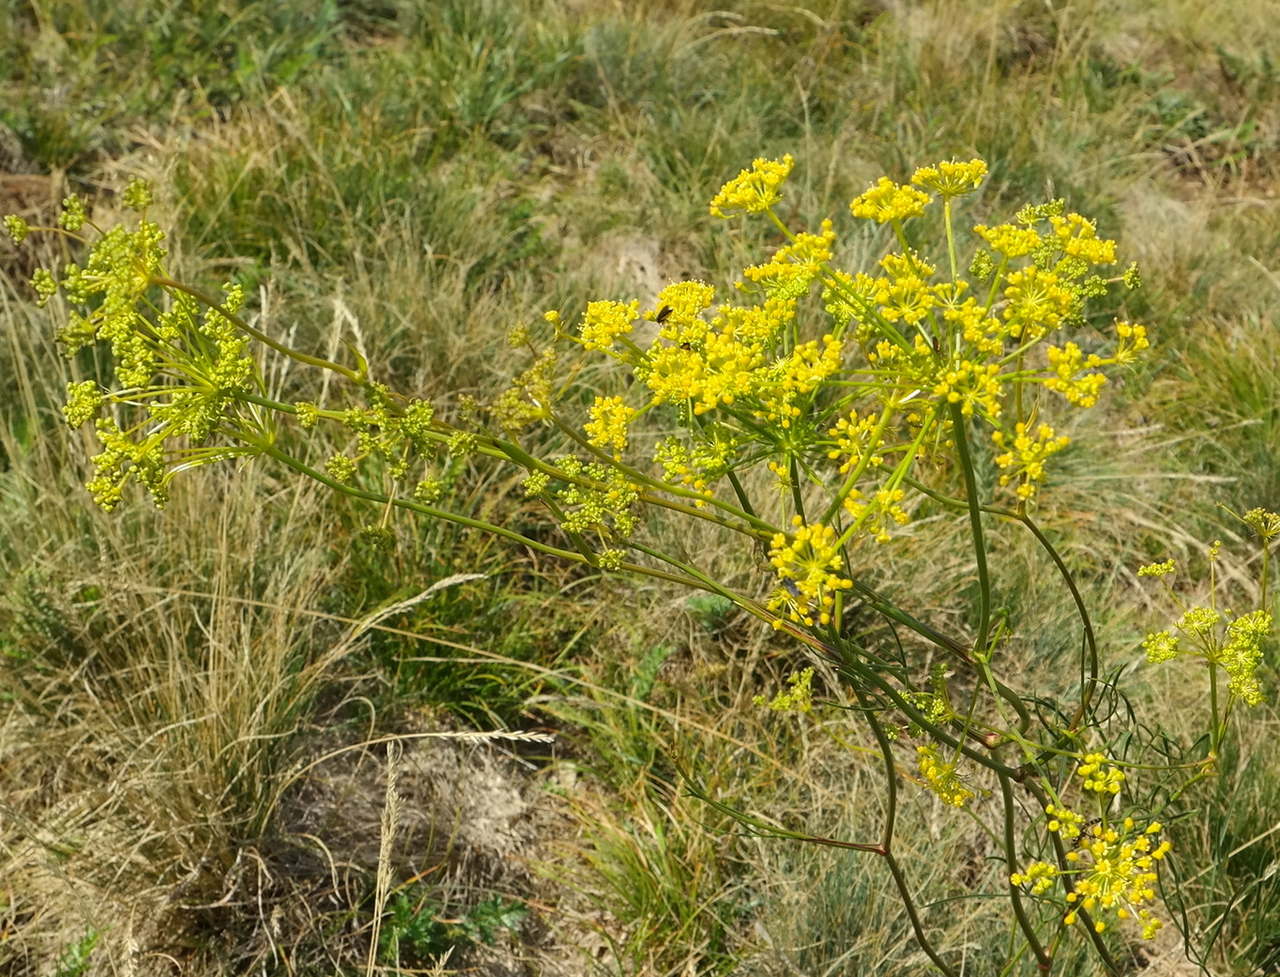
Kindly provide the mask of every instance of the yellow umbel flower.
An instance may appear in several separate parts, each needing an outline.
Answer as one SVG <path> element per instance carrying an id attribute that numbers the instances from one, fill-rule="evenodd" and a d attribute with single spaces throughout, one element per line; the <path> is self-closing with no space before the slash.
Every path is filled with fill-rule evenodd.
<path id="1" fill-rule="evenodd" d="M 811 686 L 814 673 L 814 667 L 807 667 L 801 671 L 793 673 L 788 677 L 786 690 L 778 692 L 771 700 L 766 700 L 764 696 L 755 696 L 752 703 L 758 706 L 765 706 L 772 711 L 808 714 L 812 712 L 812 690 Z"/>
<path id="2" fill-rule="evenodd" d="M 1142 644 L 1148 662 L 1154 664 L 1172 660 L 1179 653 L 1179 638 L 1167 630 L 1148 634 Z"/>
<path id="3" fill-rule="evenodd" d="M 1046 351 L 1046 357 L 1054 375 L 1043 381 L 1044 387 L 1059 393 L 1071 403 L 1081 407 L 1090 407 L 1096 404 L 1100 390 L 1108 381 L 1103 373 L 1090 373 L 1084 372 L 1102 364 L 1102 359 L 1093 353 L 1087 357 L 1074 342 L 1069 342 L 1063 347 L 1050 346 Z"/>
<path id="4" fill-rule="evenodd" d="M 1155 563 L 1143 565 L 1138 568 L 1137 575 L 1141 577 L 1149 576 L 1154 577 L 1162 577 L 1173 573 L 1176 567 L 1176 562 L 1172 558 L 1162 563 Z"/>
<path id="5" fill-rule="evenodd" d="M 852 582 L 838 575 L 842 562 L 834 528 L 818 523 L 806 525 L 800 516 L 794 516 L 792 536 L 781 533 L 776 534 L 771 541 L 770 561 L 778 573 L 780 585 L 767 601 L 768 609 L 781 612 L 790 620 L 808 625 L 816 623 L 829 624 L 835 593 L 852 588 Z"/>
<path id="6" fill-rule="evenodd" d="M 629 334 L 639 313 L 639 303 L 635 301 L 625 304 L 614 301 L 596 301 L 588 304 L 584 315 L 580 333 L 583 345 L 588 350 L 609 350 L 618 336 Z"/>
<path id="7" fill-rule="evenodd" d="M 729 404 L 755 390 L 761 380 L 756 371 L 766 359 L 761 349 L 740 342 L 732 336 L 712 332 L 707 335 L 702 349 L 668 346 L 651 351 L 648 362 L 641 372 L 642 378 L 660 402 L 691 401 L 695 414 L 704 414 L 722 404 Z"/>
<path id="8" fill-rule="evenodd" d="M 1227 641 L 1218 657 L 1218 662 L 1229 676 L 1228 688 L 1230 693 L 1251 706 L 1260 704 L 1263 699 L 1260 683 L 1254 674 L 1263 657 L 1261 644 L 1272 632 L 1272 616 L 1264 610 L 1257 610 L 1239 617 L 1228 625 Z"/>
<path id="9" fill-rule="evenodd" d="M 909 186 L 898 184 L 886 177 L 881 177 L 875 185 L 854 199 L 849 206 L 854 217 L 876 220 L 880 224 L 919 216 L 932 199 L 928 194 Z"/>
<path id="10" fill-rule="evenodd" d="M 1241 518 L 1248 525 L 1267 543 L 1280 536 L 1280 515 L 1257 507 L 1246 512 Z"/>
<path id="11" fill-rule="evenodd" d="M 755 159 L 750 170 L 743 170 L 733 179 L 726 183 L 709 204 L 710 216 L 728 218 L 741 214 L 757 213 L 766 211 L 782 199 L 778 189 L 788 176 L 793 166 L 794 158 L 788 153 L 780 160 Z"/>
<path id="12" fill-rule="evenodd" d="M 1096 223 L 1076 213 L 1071 213 L 1064 216 L 1049 216 L 1058 245 L 1066 255 L 1084 260 L 1090 264 L 1098 265 L 1115 263 L 1116 253 L 1116 241 L 1097 238 Z"/>
<path id="13" fill-rule="evenodd" d="M 1118 794 L 1125 780 L 1125 775 L 1121 770 L 1109 763 L 1106 756 L 1100 753 L 1089 753 L 1084 758 L 1084 762 L 1078 767 L 1077 772 L 1082 779 L 1082 785 L 1085 790 L 1100 793 Z"/>
<path id="14" fill-rule="evenodd" d="M 801 408 L 794 402 L 797 398 L 811 392 L 824 380 L 838 371 L 842 363 L 843 342 L 830 335 L 825 335 L 821 346 L 815 341 L 806 342 L 796 347 L 789 356 L 774 365 L 760 384 L 761 409 L 755 412 L 757 417 L 785 429 L 790 427 L 793 420 L 801 415 Z"/>
<path id="15" fill-rule="evenodd" d="M 823 264 L 831 259 L 835 236 L 832 221 L 828 219 L 823 221 L 820 234 L 798 233 L 792 242 L 776 251 L 766 264 L 746 267 L 743 272 L 744 279 L 760 286 L 767 295 L 798 298 L 804 294 L 821 272 Z M 745 284 L 739 283 L 740 288 L 746 288 Z"/>
<path id="16" fill-rule="evenodd" d="M 629 425 L 638 411 L 624 403 L 622 397 L 597 397 L 590 410 L 591 419 L 584 426 L 590 444 L 603 450 L 612 449 L 614 460 L 620 460 L 627 443 Z"/>
<path id="17" fill-rule="evenodd" d="M 1041 270 L 1033 265 L 1007 275 L 1004 294 L 1007 304 L 1002 315 L 1009 325 L 1010 335 L 1015 339 L 1036 340 L 1055 329 L 1078 308 L 1078 297 L 1052 272 Z"/>
<path id="18" fill-rule="evenodd" d="M 1128 364 L 1137 359 L 1139 353 L 1150 346 L 1145 327 L 1124 321 L 1117 321 L 1115 327 L 1119 341 L 1116 352 L 1113 358 L 1116 364 Z"/>
<path id="19" fill-rule="evenodd" d="M 711 324 L 712 329 L 747 346 L 762 347 L 774 341 L 784 328 L 796 318 L 796 301 L 794 297 L 771 296 L 762 305 L 748 306 L 737 306 L 725 304 L 718 306 Z"/>
<path id="20" fill-rule="evenodd" d="M 973 791 L 965 785 L 955 772 L 955 764 L 943 761 L 939 756 L 937 747 L 932 745 L 917 747 L 918 765 L 921 775 L 929 789 L 934 793 L 947 805 L 960 808 L 965 806 L 974 795 Z"/>
<path id="21" fill-rule="evenodd" d="M 1040 246 L 1041 240 L 1040 236 L 1033 228 L 1021 227 L 1010 224 L 1003 224 L 992 227 L 984 225 L 974 225 L 974 231 L 987 242 L 993 251 L 1010 259 L 1027 255 Z"/>
<path id="22" fill-rule="evenodd" d="M 1010 883 L 1015 886 L 1029 885 L 1032 895 L 1041 895 L 1049 889 L 1059 874 L 1058 868 L 1053 864 L 1043 861 L 1032 862 L 1022 873 L 1013 873 L 1010 877 Z"/>
<path id="23" fill-rule="evenodd" d="M 854 491 L 844 500 L 843 507 L 855 520 L 855 526 L 864 527 L 877 543 L 888 543 L 892 540 L 891 525 L 906 525 L 910 519 L 909 513 L 899 504 L 905 497 L 905 490 L 884 488 L 876 491 L 869 500 L 865 500 L 860 492 Z"/>
<path id="24" fill-rule="evenodd" d="M 1150 939 L 1162 925 L 1145 906 L 1155 900 L 1156 865 L 1172 848 L 1168 841 L 1156 841 L 1163 825 L 1153 821 L 1140 831 L 1134 819 L 1126 817 L 1123 821 L 1112 825 L 1102 823 L 1092 826 L 1082 839 L 1078 849 L 1068 853 L 1068 858 L 1076 867 L 1072 870 L 1074 890 L 1066 896 L 1072 907 L 1063 920 L 1069 926 L 1077 922 L 1079 908 L 1097 915 L 1110 914 L 1121 920 L 1136 918 L 1142 925 L 1142 937 Z M 1100 933 L 1107 927 L 1106 919 L 1096 918 L 1095 930 Z"/>
<path id="25" fill-rule="evenodd" d="M 999 379 L 999 366 L 995 363 L 980 364 L 967 359 L 949 365 L 939 373 L 932 392 L 950 403 L 959 404 L 963 416 L 972 416 L 977 409 L 990 418 L 997 418 L 1001 412 L 1000 398 L 1003 392 L 1003 386 Z"/>
<path id="26" fill-rule="evenodd" d="M 1049 832 L 1057 834 L 1065 840 L 1072 840 L 1079 837 L 1084 819 L 1081 815 L 1065 807 L 1048 804 L 1045 808 L 1045 813 L 1048 819 L 1045 827 Z"/>
<path id="27" fill-rule="evenodd" d="M 1019 422 L 1015 427 L 1012 439 L 1003 431 L 997 431 L 992 434 L 993 443 L 1006 450 L 995 458 L 996 464 L 1003 470 L 998 483 L 1003 486 L 1015 480 L 1021 481 L 1016 490 L 1018 497 L 1029 500 L 1035 497 L 1038 487 L 1045 477 L 1045 461 L 1051 456 L 1064 449 L 1071 441 L 1067 436 L 1058 436 L 1052 427 L 1046 424 L 1039 425 L 1033 433 L 1027 424 Z"/>
<path id="28" fill-rule="evenodd" d="M 916 169 L 910 182 L 948 198 L 970 193 L 978 187 L 987 174 L 987 165 L 983 160 L 975 158 L 967 162 L 945 161 L 932 166 Z"/>
<path id="29" fill-rule="evenodd" d="M 835 440 L 835 445 L 828 453 L 828 459 L 841 462 L 838 469 L 840 474 L 847 474 L 859 466 L 868 452 L 872 452 L 879 447 L 879 443 L 871 444 L 871 438 L 877 426 L 876 416 L 871 412 L 859 418 L 855 412 L 851 412 L 849 416 L 838 419 L 835 426 L 826 433 Z M 867 463 L 872 466 L 878 466 L 883 459 L 878 455 L 873 453 Z"/>

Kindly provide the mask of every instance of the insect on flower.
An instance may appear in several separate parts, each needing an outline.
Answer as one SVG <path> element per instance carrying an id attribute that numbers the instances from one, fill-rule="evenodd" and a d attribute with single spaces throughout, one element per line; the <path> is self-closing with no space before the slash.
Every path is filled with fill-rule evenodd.
<path id="1" fill-rule="evenodd" d="M 1080 829 L 1080 833 L 1076 841 L 1077 848 L 1084 845 L 1089 841 L 1090 834 L 1093 828 L 1102 824 L 1102 817 L 1094 817 L 1082 824 Z"/>
<path id="2" fill-rule="evenodd" d="M 672 307 L 668 305 L 664 305 L 655 316 L 654 321 L 659 324 L 664 324 L 673 311 Z"/>

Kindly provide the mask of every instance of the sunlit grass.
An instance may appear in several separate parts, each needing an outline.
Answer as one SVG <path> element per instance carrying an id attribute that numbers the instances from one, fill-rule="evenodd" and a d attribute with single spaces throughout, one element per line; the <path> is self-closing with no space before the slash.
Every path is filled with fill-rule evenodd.
<path id="1" fill-rule="evenodd" d="M 177 228 L 176 251 L 211 283 L 241 279 L 264 326 L 339 352 L 350 339 L 396 374 L 388 379 L 459 408 L 457 393 L 485 396 L 509 370 L 501 340 L 509 326 L 598 297 L 647 298 L 671 277 L 718 278 L 770 234 L 757 227 L 713 235 L 704 201 L 751 157 L 796 151 L 795 213 L 839 215 L 873 175 L 933 157 L 984 155 L 993 172 L 974 219 L 1016 200 L 1060 196 L 1090 208 L 1145 270 L 1144 304 L 1160 364 L 1091 418 L 1098 428 L 1128 431 L 1115 453 L 1082 436 L 1048 491 L 1049 531 L 1088 583 L 1112 667 L 1141 668 L 1137 643 L 1153 612 L 1133 588 L 1132 567 L 1225 531 L 1213 502 L 1279 507 L 1274 272 L 1280 80 L 1272 60 L 1280 32 L 1265 3 L 984 4 L 951 0 L 884 8 L 837 0 L 801 5 L 692 3 L 489 3 L 231 4 L 154 16 L 154 5 L 61 3 L 0 3 L 1 121 L 21 151 L 16 171 L 66 171 L 69 187 L 95 193 L 121 173 L 153 175 Z M 607 973 L 915 973 L 920 964 L 885 898 L 885 879 L 856 855 L 738 836 L 676 786 L 672 753 L 700 754 L 724 799 L 793 827 L 852 837 L 875 826 L 857 797 L 864 758 L 826 732 L 788 727 L 749 703 L 781 682 L 793 663 L 739 620 L 708 628 L 673 595 L 581 579 L 432 527 L 399 525 L 393 553 L 358 548 L 367 515 L 257 472 L 229 470 L 191 480 L 167 511 L 98 515 L 76 483 L 87 448 L 62 427 L 53 407 L 70 368 L 51 348 L 47 315 L 31 307 L 2 248 L 5 399 L 0 404 L 4 679 L 1 969 L 43 974 L 94 931 L 93 960 L 127 973 L 133 945 L 180 955 L 202 974 L 236 973 L 232 959 L 203 945 L 201 906 L 244 894 L 238 871 L 273 831 L 277 797 L 315 722 L 350 696 L 374 705 L 326 733 L 353 743 L 412 703 L 480 725 L 559 724 L 588 785 L 562 802 L 578 823 L 553 872 L 576 865 L 564 912 L 601 904 Z M 1222 920 L 1215 964 L 1232 973 L 1276 967 L 1273 810 L 1279 777 L 1266 752 L 1274 711 L 1243 732 L 1223 801 L 1186 835 L 1184 865 L 1224 863 L 1188 886 L 1188 899 L 1222 899 L 1228 875 L 1246 895 Z M 965 890 L 997 884 L 979 843 L 961 833 L 942 838 L 924 800 L 912 811 L 910 845 L 948 852 L 917 879 L 948 894 L 929 916 L 979 975 L 1005 948 Z M 1032 677 L 1045 678 L 1075 652 L 1068 601 L 1011 527 L 997 538 L 1016 558 L 996 585 Z M 951 517 L 938 513 L 876 564 L 880 584 L 908 590 L 922 613 L 950 615 L 973 575 Z M 354 618 L 456 572 L 487 575 L 415 606 L 392 624 L 423 639 L 381 632 L 340 660 L 325 658 L 346 627 L 306 610 Z M 759 567 L 711 535 L 681 541 L 725 578 L 749 579 Z M 462 474 L 455 490 L 479 510 L 512 491 Z M 332 912 L 334 931 L 364 933 L 364 893 Z M 1152 678 L 1152 701 L 1195 710 L 1187 685 Z M 352 938 L 330 965 L 363 968 Z M 884 242 L 855 234 L 841 247 L 871 254 Z M 146 929 L 179 918 L 196 937 Z"/>

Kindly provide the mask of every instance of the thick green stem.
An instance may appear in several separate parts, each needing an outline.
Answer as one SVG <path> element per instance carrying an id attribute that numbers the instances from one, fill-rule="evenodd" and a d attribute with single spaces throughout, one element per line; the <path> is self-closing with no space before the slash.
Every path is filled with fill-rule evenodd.
<path id="1" fill-rule="evenodd" d="M 979 586 L 978 625 L 973 647 L 975 655 L 986 655 L 990 629 L 990 583 L 984 532 L 981 517 L 981 507 L 973 464 L 967 441 L 966 423 L 959 404 L 949 404 L 954 440 L 964 480 Z"/>
<path id="2" fill-rule="evenodd" d="M 1039 940 L 1032 923 L 1027 914 L 1022 901 L 1021 887 L 1009 882 L 1010 897 L 1016 920 L 1037 960 L 1038 969 L 1045 974 L 1050 972 L 1052 965 L 1052 959 Z M 1014 834 L 1014 822 L 1013 818 L 1015 810 L 1010 780 L 1007 776 L 999 775 L 1002 798 L 1004 830 L 1003 834 L 1006 862 L 1011 872 L 1017 867 L 1017 851 Z"/>

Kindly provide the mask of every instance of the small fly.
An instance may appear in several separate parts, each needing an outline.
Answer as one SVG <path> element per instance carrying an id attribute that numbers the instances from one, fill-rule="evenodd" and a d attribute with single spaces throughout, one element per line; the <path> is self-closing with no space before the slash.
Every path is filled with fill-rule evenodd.
<path id="1" fill-rule="evenodd" d="M 658 312 L 655 317 L 654 321 L 659 324 L 665 323 L 673 311 L 672 307 L 668 305 L 664 305 Z"/>

